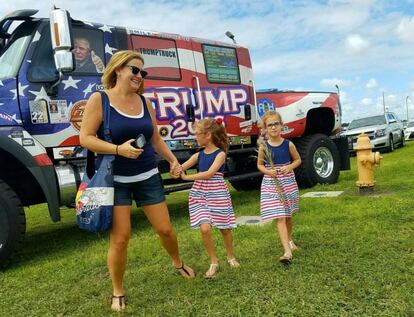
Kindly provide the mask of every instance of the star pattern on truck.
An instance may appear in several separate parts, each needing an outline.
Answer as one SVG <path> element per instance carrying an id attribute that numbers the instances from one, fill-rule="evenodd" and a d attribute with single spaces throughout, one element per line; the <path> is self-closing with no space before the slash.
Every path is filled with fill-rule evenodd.
<path id="1" fill-rule="evenodd" d="M 39 31 L 36 31 L 36 32 L 33 38 L 32 43 L 39 41 L 40 37 L 41 39 L 41 33 L 40 35 Z"/>
<path id="2" fill-rule="evenodd" d="M 20 96 L 24 97 L 24 90 L 30 85 L 25 85 L 23 86 L 19 81 L 18 85 L 18 89 L 11 89 L 10 92 L 12 92 L 14 94 L 13 99 L 14 101 L 17 97 L 17 90 L 19 95 Z"/>
<path id="3" fill-rule="evenodd" d="M 83 90 L 84 95 L 85 99 L 87 95 L 92 92 L 92 89 L 95 85 L 95 83 L 89 83 L 87 88 Z"/>
<path id="4" fill-rule="evenodd" d="M 39 100 L 43 99 L 47 101 L 49 101 L 51 100 L 46 91 L 43 85 L 40 90 L 40 91 L 29 90 L 29 92 L 36 96 L 34 100 Z"/>
<path id="5" fill-rule="evenodd" d="M 65 90 L 70 87 L 72 87 L 76 89 L 78 89 L 77 83 L 80 82 L 81 82 L 81 80 L 77 80 L 72 78 L 72 76 L 69 76 L 68 79 L 62 81 L 62 82 L 64 85 L 64 90 Z"/>
<path id="6" fill-rule="evenodd" d="M 107 32 L 112 33 L 111 29 L 112 28 L 106 25 L 104 25 L 98 29 L 102 30 L 103 32 Z"/>
<path id="7" fill-rule="evenodd" d="M 117 49 L 109 46 L 108 43 L 106 43 L 105 48 L 105 53 L 112 55 L 113 55 L 114 51 L 117 51 Z"/>

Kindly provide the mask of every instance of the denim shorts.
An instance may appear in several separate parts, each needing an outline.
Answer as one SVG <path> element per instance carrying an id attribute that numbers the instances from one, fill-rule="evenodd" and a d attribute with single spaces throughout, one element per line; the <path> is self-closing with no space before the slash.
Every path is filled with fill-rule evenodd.
<path id="1" fill-rule="evenodd" d="M 145 180 L 136 182 L 128 183 L 124 183 L 114 182 L 114 206 L 120 206 L 131 205 L 134 198 L 137 206 L 143 206 L 157 204 L 165 201 L 165 197 L 164 193 L 163 184 L 161 177 L 159 173 L 158 173 Z"/>

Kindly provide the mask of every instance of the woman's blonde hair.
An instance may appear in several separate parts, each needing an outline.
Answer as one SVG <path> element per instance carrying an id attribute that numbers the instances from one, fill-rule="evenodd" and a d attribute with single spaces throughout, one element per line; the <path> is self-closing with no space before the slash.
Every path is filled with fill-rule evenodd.
<path id="1" fill-rule="evenodd" d="M 261 126 L 263 129 L 266 128 L 266 122 L 269 118 L 274 117 L 278 117 L 279 120 L 282 125 L 283 123 L 282 118 L 279 112 L 272 110 L 268 110 L 270 111 L 266 111 L 261 121 Z"/>
<path id="2" fill-rule="evenodd" d="M 230 142 L 223 124 L 221 119 L 217 120 L 212 118 L 206 118 L 196 122 L 195 127 L 196 128 L 201 130 L 201 132 L 210 132 L 212 136 L 212 141 L 214 145 L 221 149 L 226 153 L 227 153 L 229 146 Z"/>
<path id="3" fill-rule="evenodd" d="M 130 50 L 122 50 L 124 51 L 119 51 L 114 54 L 107 65 L 102 76 L 102 83 L 106 89 L 113 88 L 116 84 L 117 80 L 117 76 L 116 71 L 121 68 L 125 66 L 132 60 L 136 59 L 141 60 L 144 64 L 144 59 L 142 55 L 138 52 Z M 138 89 L 137 93 L 143 94 L 144 90 L 144 80 L 142 80 L 139 88 Z"/>

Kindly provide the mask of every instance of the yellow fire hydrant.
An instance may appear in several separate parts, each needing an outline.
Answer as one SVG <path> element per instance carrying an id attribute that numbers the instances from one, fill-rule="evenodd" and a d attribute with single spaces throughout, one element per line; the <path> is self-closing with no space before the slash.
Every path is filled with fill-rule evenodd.
<path id="1" fill-rule="evenodd" d="M 367 134 L 364 133 L 358 136 L 357 143 L 355 148 L 357 155 L 358 180 L 356 183 L 359 188 L 359 193 L 362 194 L 372 193 L 374 188 L 375 183 L 374 176 L 374 167 L 379 165 L 381 157 L 379 152 L 372 152 L 373 145 L 370 142 L 369 138 Z"/>

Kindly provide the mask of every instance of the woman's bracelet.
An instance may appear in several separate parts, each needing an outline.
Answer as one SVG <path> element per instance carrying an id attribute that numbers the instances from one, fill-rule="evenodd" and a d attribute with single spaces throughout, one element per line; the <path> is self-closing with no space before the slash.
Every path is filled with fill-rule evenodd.
<path id="1" fill-rule="evenodd" d="M 119 145 L 116 145 L 116 155 L 120 155 L 118 153 L 118 149 Z"/>

